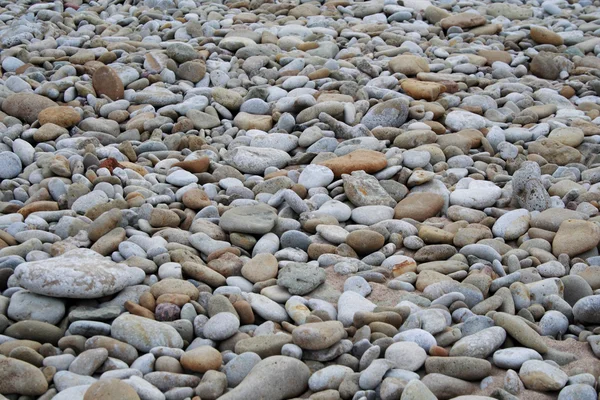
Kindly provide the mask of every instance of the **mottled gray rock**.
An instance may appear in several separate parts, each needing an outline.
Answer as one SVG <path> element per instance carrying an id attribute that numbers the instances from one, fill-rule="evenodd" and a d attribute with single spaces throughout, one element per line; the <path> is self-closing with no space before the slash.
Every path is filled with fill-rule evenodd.
<path id="1" fill-rule="evenodd" d="M 317 265 L 301 263 L 289 263 L 284 268 L 280 269 L 277 280 L 277 284 L 286 288 L 292 295 L 304 295 L 314 290 L 325 281 L 326 277 L 325 270 Z"/>
<path id="2" fill-rule="evenodd" d="M 97 298 L 116 293 L 126 287 L 141 283 L 145 277 L 145 273 L 138 268 L 115 263 L 101 256 L 94 251 L 86 249 L 74 249 L 61 256 L 46 260 L 23 263 L 16 268 L 14 277 L 21 286 L 34 293 L 54 297 L 81 298 Z"/>

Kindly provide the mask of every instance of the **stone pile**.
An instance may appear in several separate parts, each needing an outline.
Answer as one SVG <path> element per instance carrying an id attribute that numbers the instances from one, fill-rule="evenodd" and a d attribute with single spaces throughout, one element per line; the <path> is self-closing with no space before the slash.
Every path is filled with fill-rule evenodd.
<path id="1" fill-rule="evenodd" d="M 600 1 L 585 0 L 434 0 L 211 0 L 76 0 L 45 2 L 3 0 L 0 9 L 0 398 L 56 400 L 277 400 L 299 398 L 318 400 L 549 399 L 596 400 L 600 361 Z"/>

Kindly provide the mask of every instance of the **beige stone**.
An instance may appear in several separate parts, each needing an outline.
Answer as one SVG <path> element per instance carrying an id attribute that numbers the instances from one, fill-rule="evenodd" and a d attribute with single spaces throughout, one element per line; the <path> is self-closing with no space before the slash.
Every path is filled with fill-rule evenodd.
<path id="1" fill-rule="evenodd" d="M 572 257 L 592 249 L 596 247 L 600 241 L 600 228 L 597 223 L 581 220 L 569 219 L 561 223 L 552 243 L 553 253 L 556 257 L 563 253 L 567 254 Z"/>
<path id="2" fill-rule="evenodd" d="M 181 365 L 186 369 L 195 372 L 204 373 L 210 370 L 217 370 L 221 367 L 222 361 L 222 357 L 220 352 L 212 347 L 208 346 L 201 346 L 186 352 L 181 356 L 180 361 Z"/>

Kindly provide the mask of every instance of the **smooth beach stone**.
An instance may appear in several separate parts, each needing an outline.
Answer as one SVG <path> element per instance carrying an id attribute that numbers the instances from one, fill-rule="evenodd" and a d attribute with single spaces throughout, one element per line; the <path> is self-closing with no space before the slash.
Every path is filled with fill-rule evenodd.
<path id="1" fill-rule="evenodd" d="M 138 284 L 143 281 L 145 274 L 141 269 L 118 264 L 106 259 L 93 251 L 85 249 L 76 249 L 49 260 L 36 261 L 20 264 L 15 271 L 15 277 L 21 286 L 34 293 L 54 297 L 81 298 L 96 298 L 116 293 L 126 287 Z"/>
<path id="2" fill-rule="evenodd" d="M 119 340 L 129 344 L 136 348 L 137 350 L 147 352 L 151 349 L 158 346 L 164 346 L 178 348 L 183 348 L 183 340 L 176 329 L 164 323 L 154 321 L 134 315 L 127 314 L 123 314 L 113 321 L 111 328 L 111 336 Z"/>

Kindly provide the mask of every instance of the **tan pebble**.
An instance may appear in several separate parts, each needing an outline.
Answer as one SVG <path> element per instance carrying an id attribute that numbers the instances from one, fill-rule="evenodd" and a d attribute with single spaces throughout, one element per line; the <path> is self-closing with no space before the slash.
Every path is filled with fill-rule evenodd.
<path id="1" fill-rule="evenodd" d="M 110 67 L 103 65 L 94 72 L 92 78 L 92 84 L 95 90 L 98 95 L 106 95 L 112 100 L 118 100 L 124 98 L 124 88 L 123 83 L 115 71 Z"/>
<path id="2" fill-rule="evenodd" d="M 182 198 L 182 201 L 185 206 L 190 208 L 194 210 L 200 210 L 211 205 L 212 203 L 207 194 L 201 189 L 197 188 L 193 188 L 185 192 Z"/>
<path id="3" fill-rule="evenodd" d="M 155 364 L 155 370 L 173 373 L 183 373 L 183 369 L 179 361 L 175 358 L 168 356 L 161 356 L 156 359 Z"/>
<path id="4" fill-rule="evenodd" d="M 138 400 L 140 399 L 136 391 L 129 385 L 117 379 L 107 379 L 105 380 L 100 380 L 91 385 L 85 393 L 83 400 L 110 400 L 114 399 L 125 400 Z"/>
<path id="5" fill-rule="evenodd" d="M 442 347 L 435 345 L 430 347 L 429 354 L 432 356 L 444 357 L 448 357 L 449 356 L 449 352 L 445 349 Z"/>
<path id="6" fill-rule="evenodd" d="M 243 300 L 239 300 L 232 304 L 239 315 L 241 324 L 244 325 L 253 324 L 255 320 L 254 313 L 250 305 L 247 301 Z"/>
<path id="7" fill-rule="evenodd" d="M 131 314 L 147 318 L 153 320 L 155 319 L 154 313 L 146 308 L 134 303 L 130 301 L 126 301 L 124 305 L 124 306 Z"/>
<path id="8" fill-rule="evenodd" d="M 201 373 L 205 373 L 209 370 L 219 370 L 222 363 L 222 357 L 219 351 L 209 346 L 201 346 L 189 351 L 188 351 L 181 356 L 180 362 L 183 367 L 188 370 Z"/>
<path id="9" fill-rule="evenodd" d="M 171 303 L 181 307 L 186 304 L 190 302 L 190 297 L 186 295 L 180 294 L 163 294 L 156 299 L 156 304 L 169 303 Z"/>

